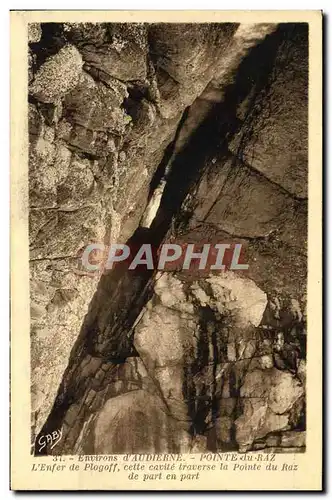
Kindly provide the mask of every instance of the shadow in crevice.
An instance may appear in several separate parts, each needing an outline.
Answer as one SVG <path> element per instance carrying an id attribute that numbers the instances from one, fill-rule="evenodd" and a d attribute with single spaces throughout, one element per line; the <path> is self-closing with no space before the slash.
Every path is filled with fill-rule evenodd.
<path id="1" fill-rule="evenodd" d="M 279 47 L 291 34 L 295 25 L 280 25 L 276 32 L 270 35 L 259 45 L 252 49 L 240 65 L 234 82 L 226 90 L 224 100 L 216 104 L 207 118 L 192 135 L 185 147 L 174 160 L 156 217 L 149 229 L 139 227 L 127 243 L 130 248 L 138 248 L 143 243 L 150 243 L 156 250 L 172 230 L 173 221 L 176 225 L 184 222 L 180 208 L 187 195 L 198 182 L 204 171 L 206 163 L 215 155 L 227 155 L 229 141 L 238 133 L 243 124 L 236 114 L 238 106 L 254 88 L 253 105 L 262 90 L 269 86 Z M 80 400 L 83 389 L 80 388 L 79 373 L 80 364 L 86 355 L 102 358 L 104 362 L 116 364 L 121 363 L 129 356 L 134 355 L 132 328 L 139 314 L 153 293 L 153 283 L 156 271 L 138 267 L 135 271 L 130 271 L 127 264 L 117 266 L 110 272 L 102 276 L 77 340 L 72 350 L 69 362 L 50 415 L 39 436 L 61 428 L 65 415 L 70 405 Z M 172 151 L 168 149 L 153 181 L 158 183 L 158 176 L 162 177 Z"/>
<path id="2" fill-rule="evenodd" d="M 308 24 L 288 24 L 281 24 L 275 32 L 269 35 L 258 45 L 253 48 L 243 60 L 238 68 L 234 82 L 226 90 L 222 102 L 216 104 L 207 117 L 191 137 L 187 145 L 174 160 L 161 202 L 159 211 L 151 227 L 155 231 L 161 234 L 166 233 L 172 219 L 182 222 L 178 216 L 183 201 L 190 190 L 199 182 L 207 162 L 215 156 L 223 157 L 228 155 L 228 146 L 234 137 L 241 132 L 241 138 L 238 148 L 234 155 L 234 162 L 243 159 L 243 151 L 247 140 L 251 138 L 253 123 L 262 110 L 261 105 L 261 96 L 267 94 L 270 87 L 276 77 L 276 67 L 280 72 L 287 63 L 287 52 L 288 42 L 298 37 L 307 36 Z M 238 117 L 237 112 L 240 105 L 250 96 L 246 115 L 243 120 Z M 306 47 L 303 47 L 304 59 L 306 55 Z M 282 64 L 279 59 L 281 54 L 282 54 Z"/>
<path id="3" fill-rule="evenodd" d="M 37 42 L 29 43 L 35 57 L 34 72 L 38 70 L 46 60 L 49 57 L 54 55 L 65 45 L 66 41 L 63 34 L 63 28 L 61 23 L 41 23 L 41 39 Z"/>

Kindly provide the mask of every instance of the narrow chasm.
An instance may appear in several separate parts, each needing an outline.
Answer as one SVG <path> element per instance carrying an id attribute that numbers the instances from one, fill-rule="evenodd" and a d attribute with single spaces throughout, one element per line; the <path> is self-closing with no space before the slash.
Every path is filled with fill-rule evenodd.
<path id="1" fill-rule="evenodd" d="M 29 121 L 30 145 L 30 230 L 32 297 L 35 314 L 32 327 L 33 454 L 94 454 L 268 450 L 304 452 L 305 446 L 307 163 L 307 25 L 293 24 L 243 26 L 238 24 L 174 25 L 75 24 L 67 23 L 41 26 L 40 39 L 30 43 L 31 70 Z M 125 261 L 97 276 L 77 272 L 78 255 L 90 242 L 125 243 L 133 252 L 145 244 L 151 245 L 155 263 L 162 243 L 242 243 L 249 268 L 245 271 L 156 270 L 140 265 L 131 271 Z M 44 90 L 49 67 L 65 79 L 58 89 Z M 42 436 L 62 431 L 58 445 L 40 446 Z M 48 179 L 40 174 L 41 163 L 48 164 Z M 46 358 L 52 375 L 41 365 Z"/>

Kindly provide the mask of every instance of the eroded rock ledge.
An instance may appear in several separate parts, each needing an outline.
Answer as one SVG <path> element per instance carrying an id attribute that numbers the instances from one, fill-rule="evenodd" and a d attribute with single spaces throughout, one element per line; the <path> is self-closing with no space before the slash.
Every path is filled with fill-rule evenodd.
<path id="1" fill-rule="evenodd" d="M 51 24 L 32 25 L 29 34 L 30 242 L 31 305 L 32 445 L 39 434 L 62 428 L 63 438 L 52 453 L 80 453 L 169 452 L 230 449 L 249 450 L 303 451 L 305 447 L 306 259 L 307 217 L 307 25 L 165 24 Z M 77 264 L 82 251 L 89 242 L 151 243 L 157 247 L 163 242 L 242 242 L 249 268 L 246 272 L 203 275 L 179 270 L 169 273 L 113 271 L 103 276 L 85 274 Z M 140 227 L 144 211 L 161 179 L 166 181 L 159 208 L 150 228 Z"/>

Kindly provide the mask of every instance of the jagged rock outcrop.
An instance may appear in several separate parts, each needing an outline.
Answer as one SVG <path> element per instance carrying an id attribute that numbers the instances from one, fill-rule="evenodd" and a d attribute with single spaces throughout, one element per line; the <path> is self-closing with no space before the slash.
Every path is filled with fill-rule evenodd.
<path id="1" fill-rule="evenodd" d="M 305 449 L 305 343 L 307 198 L 307 29 L 305 25 L 167 24 L 52 24 L 34 25 L 29 31 L 29 131 L 32 415 L 32 442 L 39 433 L 62 427 L 64 436 L 54 453 L 106 453 L 235 449 Z M 148 242 L 157 248 L 163 242 L 242 242 L 248 271 L 220 273 L 186 271 L 133 273 L 115 269 L 105 275 L 90 274 L 80 267 L 80 257 L 88 242 L 130 242 L 133 246 Z M 150 228 L 139 227 L 142 215 L 161 178 L 166 182 L 159 208 Z"/>
<path id="2" fill-rule="evenodd" d="M 148 28 L 144 25 L 92 25 L 88 23 L 75 25 L 42 25 L 41 40 L 35 35 L 31 39 L 31 48 L 36 61 L 30 89 L 31 98 L 29 123 L 30 143 L 30 213 L 31 279 L 33 284 L 32 367 L 33 412 L 37 432 L 47 416 L 89 303 L 99 279 L 79 275 L 75 267 L 78 253 L 89 241 L 107 241 L 126 240 L 136 228 L 146 205 L 151 178 L 162 158 L 166 147 L 173 138 L 183 110 L 190 104 L 212 76 L 214 64 L 223 46 L 220 42 L 229 38 L 236 26 L 196 28 L 194 54 L 203 52 L 211 74 L 196 75 L 196 68 L 190 64 L 192 53 L 186 49 L 176 55 L 187 66 L 185 82 L 176 88 L 177 102 L 171 97 L 172 112 L 162 113 L 160 103 L 167 99 L 160 95 L 155 68 L 148 44 Z M 219 52 L 208 55 L 210 35 L 215 40 Z M 164 30 L 156 25 L 151 36 L 154 44 L 158 44 L 158 29 Z M 185 87 L 195 72 L 195 82 L 190 89 Z M 207 33 L 205 39 L 197 37 L 201 29 Z M 31 32 L 36 34 L 41 27 L 34 26 Z M 60 351 L 54 356 L 54 343 Z M 179 47 L 181 30 L 177 29 Z"/>

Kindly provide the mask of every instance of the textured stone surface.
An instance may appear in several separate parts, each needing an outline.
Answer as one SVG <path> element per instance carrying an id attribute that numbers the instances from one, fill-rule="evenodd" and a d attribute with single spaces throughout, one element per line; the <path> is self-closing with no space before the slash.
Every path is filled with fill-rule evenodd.
<path id="1" fill-rule="evenodd" d="M 41 28 L 39 23 L 29 23 L 28 26 L 28 39 L 29 43 L 34 43 L 39 42 L 42 32 L 41 33 Z"/>
<path id="2" fill-rule="evenodd" d="M 51 27 L 30 25 L 29 80 L 29 180 L 30 222 L 32 441 L 41 430 L 63 429 L 63 439 L 52 453 L 195 452 L 229 449 L 303 451 L 305 444 L 307 169 L 307 47 L 305 26 L 269 25 L 66 23 Z M 189 271 L 134 273 L 115 270 L 104 276 L 86 274 L 79 259 L 86 244 L 93 242 L 127 242 L 134 246 L 150 242 L 155 249 L 163 242 L 242 242 L 247 271 L 217 273 Z M 165 172 L 167 178 L 159 209 L 149 229 L 140 226 L 147 203 Z"/>
<path id="3" fill-rule="evenodd" d="M 80 77 L 83 63 L 81 55 L 74 46 L 66 45 L 55 55 L 50 57 L 41 67 L 37 72 L 29 90 L 33 96 L 42 102 L 49 103 L 55 102 L 76 86 Z"/>
<path id="4" fill-rule="evenodd" d="M 147 75 L 146 59 L 147 45 L 147 34 L 146 27 L 142 24 L 137 23 L 133 24 L 111 24 L 94 26 L 89 23 L 80 24 L 76 23 L 71 24 L 67 23 L 65 27 L 66 35 L 76 43 L 82 52 L 84 60 L 92 66 L 121 81 L 136 80 L 144 80 Z"/>
<path id="5" fill-rule="evenodd" d="M 188 448 L 188 444 L 191 440 L 190 435 L 183 429 L 174 420 L 167 416 L 160 405 L 160 399 L 148 395 L 142 391 L 135 391 L 128 394 L 121 395 L 105 404 L 97 416 L 94 429 L 95 437 L 95 454 L 128 453 L 153 453 L 157 448 L 170 452 L 180 452 Z"/>
<path id="6" fill-rule="evenodd" d="M 241 153 L 242 158 L 256 169 L 297 197 L 302 198 L 307 197 L 307 107 L 298 104 L 307 101 L 308 44 L 306 30 L 304 26 L 294 37 L 287 51 L 280 50 L 277 54 L 277 64 L 273 75 L 273 79 L 268 93 L 259 97 L 256 104 L 259 108 L 259 112 L 250 111 L 255 116 L 252 120 L 249 112 L 245 118 L 249 127 L 243 126 L 243 132 L 237 136 L 231 148 L 237 155 L 244 142 L 244 147 Z M 244 132 L 251 136 L 248 140 L 244 138 Z"/>
<path id="7" fill-rule="evenodd" d="M 242 326 L 252 325 L 256 327 L 260 324 L 267 302 L 266 294 L 256 286 L 254 282 L 250 280 L 242 278 L 238 278 L 234 272 L 228 272 L 219 277 L 215 276 L 207 279 L 207 282 L 211 285 L 213 296 L 215 299 L 217 309 L 222 314 L 225 308 L 231 311 L 237 325 Z"/>
<path id="8" fill-rule="evenodd" d="M 237 434 L 237 441 L 242 449 L 247 450 L 255 439 L 262 437 L 271 432 L 287 429 L 289 422 L 290 412 L 295 403 L 300 399 L 304 392 L 303 386 L 289 373 L 272 368 L 273 369 L 261 371 L 256 370 L 248 373 L 245 378 L 240 393 L 241 397 L 244 398 L 244 413 L 236 420 Z"/>

